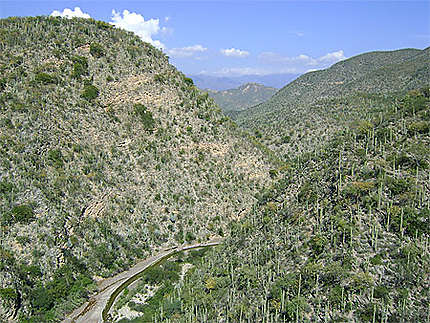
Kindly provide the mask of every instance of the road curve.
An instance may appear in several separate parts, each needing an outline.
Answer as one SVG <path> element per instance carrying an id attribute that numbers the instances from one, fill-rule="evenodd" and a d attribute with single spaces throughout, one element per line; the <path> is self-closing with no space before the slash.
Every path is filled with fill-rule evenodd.
<path id="1" fill-rule="evenodd" d="M 99 284 L 97 293 L 91 297 L 87 302 L 66 316 L 62 323 L 103 323 L 102 313 L 106 306 L 112 294 L 128 279 L 141 272 L 156 263 L 163 258 L 177 252 L 203 247 L 214 246 L 219 244 L 221 240 L 214 240 L 209 242 L 191 245 L 174 247 L 166 249 L 157 254 L 138 263 L 128 270 L 120 273 L 113 277 L 104 280 Z"/>

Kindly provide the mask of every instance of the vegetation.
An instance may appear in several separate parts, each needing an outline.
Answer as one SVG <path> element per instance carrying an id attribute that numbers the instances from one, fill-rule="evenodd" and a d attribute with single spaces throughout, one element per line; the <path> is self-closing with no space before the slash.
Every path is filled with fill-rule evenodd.
<path id="1" fill-rule="evenodd" d="M 266 101 L 270 99 L 277 91 L 275 88 L 269 87 L 255 83 L 249 83 L 242 85 L 236 89 L 224 90 L 225 91 L 206 90 L 207 92 L 221 108 L 224 113 L 231 115 L 236 111 L 241 111 Z"/>
<path id="2" fill-rule="evenodd" d="M 114 314 L 118 320 L 182 322 L 300 322 L 327 321 L 422 322 L 429 319 L 430 222 L 429 174 L 430 160 L 429 49 L 368 53 L 341 62 L 326 70 L 306 74 L 276 93 L 268 102 L 234 115 L 240 127 L 224 115 L 211 98 L 169 63 L 166 55 L 132 34 L 91 19 L 45 17 L 0 19 L 0 126 L 0 321 L 56 322 L 83 303 L 97 288 L 93 278 L 112 276 L 165 247 L 224 236 L 224 243 L 198 261 L 181 257 L 149 270 L 136 291 L 126 290 L 118 303 L 141 314 L 133 318 Z M 145 300 L 133 298 L 145 290 Z M 185 274 L 186 262 L 195 266 Z"/>
<path id="3" fill-rule="evenodd" d="M 252 132 L 258 131 L 265 135 L 261 138 L 263 143 L 286 159 L 300 155 L 305 152 L 310 152 L 323 145 L 330 139 L 335 132 L 347 126 L 350 120 L 356 120 L 366 113 L 361 110 L 371 111 L 380 104 L 384 104 L 384 96 L 401 98 L 408 91 L 430 85 L 429 48 L 423 50 L 411 49 L 405 49 L 387 52 L 372 52 L 359 55 L 337 63 L 327 69 L 304 74 L 280 90 L 268 101 L 246 110 L 228 114 L 236 121 L 238 125 Z"/>
<path id="4" fill-rule="evenodd" d="M 208 248 L 203 248 L 198 250 L 193 250 L 185 253 L 181 253 L 160 264 L 146 270 L 138 285 L 123 292 L 115 306 L 116 308 L 112 317 L 115 321 L 124 323 L 129 322 L 143 322 L 141 323 L 151 322 L 155 314 L 161 307 L 163 310 L 162 319 L 165 320 L 173 319 L 182 313 L 181 302 L 172 298 L 172 293 L 174 293 L 175 287 L 183 283 L 184 277 L 194 270 L 195 266 L 200 266 L 202 257 L 206 254 Z M 127 308 L 138 313 L 131 316 L 133 317 L 125 317 L 119 313 L 122 308 Z M 141 300 L 151 293 L 152 290 L 154 294 L 143 301 Z"/>
<path id="5" fill-rule="evenodd" d="M 0 19 L 0 123 L 1 127 L 0 146 L 0 321 L 39 322 L 60 321 L 66 313 L 79 306 L 95 288 L 93 277 L 109 277 L 128 268 L 142 258 L 181 241 L 205 241 L 225 231 L 231 218 L 255 202 L 254 194 L 270 182 L 268 170 L 276 167 L 261 146 L 254 144 L 224 116 L 208 96 L 193 86 L 191 81 L 169 64 L 167 56 L 133 34 L 90 19 L 63 19 L 56 16 Z"/>
<path id="6" fill-rule="evenodd" d="M 150 131 L 154 130 L 155 121 L 153 118 L 152 112 L 147 110 L 147 109 L 144 105 L 140 104 L 135 104 L 134 107 L 136 113 L 142 122 L 145 130 Z"/>
<path id="7" fill-rule="evenodd" d="M 221 246 L 207 254 L 199 267 L 173 293 L 172 302 L 180 302 L 182 311 L 168 322 L 202 321 L 207 322 L 279 322 L 290 321 L 307 322 L 324 321 L 425 322 L 429 315 L 430 237 L 430 204 L 428 180 L 429 155 L 430 139 L 428 132 L 409 132 L 407 124 L 424 122 L 430 118 L 430 99 L 424 90 L 411 92 L 399 101 L 383 97 L 383 109 L 367 114 L 368 120 L 358 120 L 359 124 L 366 124 L 367 133 L 353 121 L 348 128 L 337 133 L 319 150 L 312 154 L 306 154 L 290 161 L 288 167 L 278 174 L 278 179 L 271 189 L 259 194 L 258 201 L 249 214 L 229 226 L 228 237 Z M 162 309 L 152 318 L 162 321 Z"/>

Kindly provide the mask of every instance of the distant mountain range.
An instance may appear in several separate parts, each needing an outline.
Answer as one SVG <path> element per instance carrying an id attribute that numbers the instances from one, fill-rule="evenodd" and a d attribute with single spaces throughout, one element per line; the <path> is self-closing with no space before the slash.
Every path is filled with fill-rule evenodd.
<path id="1" fill-rule="evenodd" d="M 276 93 L 278 89 L 272 87 L 268 87 L 257 83 L 247 83 L 238 87 L 238 88 L 221 91 L 213 90 L 207 90 L 208 93 L 222 109 L 224 113 L 235 111 L 241 111 L 266 101 L 272 97 Z"/>
<path id="2" fill-rule="evenodd" d="M 246 75 L 234 77 L 220 77 L 201 74 L 196 75 L 187 75 L 194 80 L 195 85 L 201 89 L 208 89 L 220 91 L 225 90 L 236 88 L 244 84 L 249 83 L 258 83 L 264 85 L 268 87 L 280 88 L 297 78 L 301 74 L 280 74 L 258 75 Z"/>

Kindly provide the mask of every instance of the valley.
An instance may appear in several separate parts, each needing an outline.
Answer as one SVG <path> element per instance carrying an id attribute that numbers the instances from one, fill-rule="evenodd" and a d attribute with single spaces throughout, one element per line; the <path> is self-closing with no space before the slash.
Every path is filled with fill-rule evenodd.
<path id="1" fill-rule="evenodd" d="M 39 16 L 0 18 L 0 322 L 264 322 L 428 322 L 430 315 L 430 48 L 370 52 L 344 59 L 326 68 L 299 74 L 275 74 L 274 79 L 287 77 L 282 89 L 230 79 L 222 80 L 229 88 L 202 88 L 201 84 L 221 84 L 219 79 L 189 78 L 170 63 L 167 54 L 132 33 L 95 19 Z M 247 57 L 250 53 L 231 49 L 238 59 Z M 287 64 L 294 59 L 278 59 Z"/>

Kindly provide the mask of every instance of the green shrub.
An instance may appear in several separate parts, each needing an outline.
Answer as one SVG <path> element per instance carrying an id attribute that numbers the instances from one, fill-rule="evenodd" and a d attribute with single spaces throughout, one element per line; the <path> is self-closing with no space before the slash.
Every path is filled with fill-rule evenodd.
<path id="1" fill-rule="evenodd" d="M 150 132 L 154 131 L 155 121 L 153 117 L 152 112 L 148 111 L 146 107 L 139 103 L 134 105 L 135 112 L 138 116 L 142 122 L 145 130 Z"/>
<path id="2" fill-rule="evenodd" d="M 196 238 L 196 236 L 191 232 L 187 232 L 185 236 L 185 240 L 188 242 L 191 242 L 195 240 Z"/>
<path id="3" fill-rule="evenodd" d="M 52 163 L 50 164 L 58 168 L 62 167 L 64 165 L 63 158 L 61 150 L 57 149 L 53 149 L 48 152 L 48 160 Z"/>
<path id="4" fill-rule="evenodd" d="M 12 288 L 0 288 L 0 299 L 2 299 L 6 304 L 10 304 L 15 301 L 16 297 L 17 299 L 17 294 L 15 290 Z"/>
<path id="5" fill-rule="evenodd" d="M 423 133 L 421 134 L 429 133 L 430 127 L 430 123 L 425 121 L 420 121 L 418 122 L 414 122 L 408 125 L 408 131 L 410 134 Z"/>
<path id="6" fill-rule="evenodd" d="M 7 194 L 13 190 L 14 189 L 14 185 L 11 183 L 3 180 L 3 181 L 0 182 L 0 194 Z"/>
<path id="7" fill-rule="evenodd" d="M 46 73 L 42 72 L 38 73 L 37 73 L 34 80 L 35 83 L 43 84 L 44 85 L 53 84 L 57 83 L 57 81 L 56 77 Z"/>
<path id="8" fill-rule="evenodd" d="M 112 25 L 108 23 L 103 21 L 98 21 L 97 19 L 96 23 L 97 27 L 101 29 L 106 29 L 104 30 L 112 29 L 113 27 Z"/>
<path id="9" fill-rule="evenodd" d="M 94 57 L 99 58 L 105 55 L 105 53 L 104 49 L 100 44 L 96 43 L 91 43 L 90 46 L 90 54 Z"/>
<path id="10" fill-rule="evenodd" d="M 1 78 L 0 81 L 0 91 L 3 91 L 5 89 L 7 82 L 5 78 Z"/>
<path id="11" fill-rule="evenodd" d="M 79 79 L 81 76 L 90 74 L 89 73 L 88 70 L 88 62 L 86 57 L 79 56 L 75 56 L 71 59 L 74 63 L 72 73 L 72 77 L 75 78 Z"/>
<path id="12" fill-rule="evenodd" d="M 146 270 L 144 278 L 145 282 L 150 283 L 159 283 L 164 277 L 164 273 L 162 268 L 159 267 L 161 266 L 155 266 Z"/>
<path id="13" fill-rule="evenodd" d="M 92 101 L 98 97 L 99 93 L 99 89 L 93 85 L 89 84 L 88 84 L 84 86 L 84 89 L 81 95 L 83 98 L 89 101 Z"/>
<path id="14" fill-rule="evenodd" d="M 25 204 L 21 204 L 23 205 L 18 205 L 13 207 L 11 212 L 14 222 L 19 223 L 28 223 L 32 220 L 34 219 L 35 215 L 32 206 Z"/>
<path id="15" fill-rule="evenodd" d="M 164 83 L 165 79 L 163 75 L 159 74 L 156 74 L 154 77 L 154 81 L 161 83 Z"/>
<path id="16" fill-rule="evenodd" d="M 188 77 L 184 77 L 184 79 L 183 79 L 187 86 L 193 86 L 194 84 L 194 83 L 192 79 Z"/>

